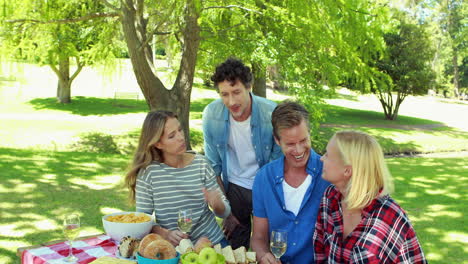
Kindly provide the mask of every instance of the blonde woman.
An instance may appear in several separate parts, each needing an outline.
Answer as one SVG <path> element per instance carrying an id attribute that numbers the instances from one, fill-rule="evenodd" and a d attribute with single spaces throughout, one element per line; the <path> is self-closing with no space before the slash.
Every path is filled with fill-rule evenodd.
<path id="1" fill-rule="evenodd" d="M 323 195 L 318 215 L 313 239 L 316 263 L 427 263 L 424 255 L 413 228 L 405 212 L 389 195 L 390 187 L 390 174 L 385 163 L 381 148 L 374 138 L 362 132 L 354 131 L 342 131 L 336 133 L 329 142 L 326 149 L 326 154 L 320 159 L 323 163 L 323 170 L 322 177 L 331 183 Z"/>
<path id="2" fill-rule="evenodd" d="M 175 114 L 168 111 L 157 111 L 148 113 L 144 121 L 138 145 L 131 168 L 126 176 L 125 181 L 130 193 L 130 199 L 136 203 L 136 211 L 155 214 L 156 224 L 151 231 L 161 235 L 174 245 L 178 245 L 181 239 L 188 238 L 188 235 L 178 230 L 177 222 L 179 209 L 192 209 L 192 228 L 189 234 L 191 240 L 196 241 L 202 236 L 207 236 L 214 244 L 219 243 L 226 245 L 227 241 L 215 218 L 215 214 L 220 217 L 225 217 L 230 214 L 230 206 L 217 184 L 216 177 L 212 168 L 204 156 L 191 152 L 187 152 L 183 130 Z"/>

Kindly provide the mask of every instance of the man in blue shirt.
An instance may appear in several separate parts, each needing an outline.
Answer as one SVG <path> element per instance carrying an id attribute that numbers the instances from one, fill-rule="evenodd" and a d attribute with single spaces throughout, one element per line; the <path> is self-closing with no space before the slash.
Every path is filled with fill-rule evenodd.
<path id="1" fill-rule="evenodd" d="M 320 160 L 320 156 L 311 149 L 309 117 L 308 111 L 302 106 L 294 102 L 286 102 L 277 106 L 272 115 L 272 123 L 275 140 L 282 150 L 284 157 L 271 162 L 260 169 L 256 176 L 253 187 L 253 233 L 251 241 L 251 248 L 257 252 L 257 260 L 260 264 L 271 263 L 278 263 L 270 250 L 269 244 L 271 231 L 276 230 L 282 230 L 287 231 L 287 248 L 285 254 L 281 256 L 281 263 L 302 264 L 314 263 L 314 250 L 312 241 L 316 219 L 322 195 L 329 183 L 322 179 L 322 164 Z"/>
<path id="2" fill-rule="evenodd" d="M 231 215 L 226 218 L 223 223 L 223 229 L 233 249 L 243 246 L 249 248 L 251 229 L 252 201 L 252 195 L 251 191 L 255 175 L 261 166 L 282 155 L 281 151 L 274 141 L 271 122 L 271 114 L 275 107 L 275 103 L 264 98 L 253 95 L 251 91 L 252 75 L 250 69 L 239 60 L 230 58 L 218 66 L 211 79 L 217 88 L 221 98 L 212 102 L 203 111 L 203 127 L 205 155 L 210 161 L 218 178 L 219 183 L 223 187 L 231 206 Z"/>

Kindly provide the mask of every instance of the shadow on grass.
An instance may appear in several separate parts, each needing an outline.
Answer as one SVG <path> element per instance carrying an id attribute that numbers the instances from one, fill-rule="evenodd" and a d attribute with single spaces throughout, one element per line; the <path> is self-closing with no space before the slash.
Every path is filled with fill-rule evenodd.
<path id="1" fill-rule="evenodd" d="M 390 137 L 380 136 L 373 133 L 364 127 L 360 127 L 362 128 L 356 129 L 370 134 L 375 137 L 381 146 L 383 150 L 386 155 L 395 154 L 399 154 L 413 152 L 421 146 L 411 141 L 403 142 L 398 142 Z M 338 131 L 343 130 L 343 128 L 339 127 L 321 127 L 319 131 L 319 135 L 312 143 L 314 150 L 318 153 L 322 155 L 325 153 L 326 146 L 331 137 Z"/>
<path id="2" fill-rule="evenodd" d="M 77 96 L 72 98 L 72 102 L 69 104 L 65 104 L 57 103 L 56 98 L 37 98 L 30 101 L 29 102 L 35 109 L 40 110 L 42 109 L 57 110 L 68 112 L 72 114 L 84 116 L 93 115 L 111 115 L 147 112 L 149 109 L 145 100 L 123 99 L 103 98 L 87 97 Z"/>
<path id="3" fill-rule="evenodd" d="M 57 103 L 56 98 L 37 98 L 28 102 L 36 109 L 39 110 L 43 109 L 58 110 L 71 113 L 72 114 L 84 116 L 93 115 L 112 115 L 132 113 L 140 113 L 150 111 L 145 100 L 123 99 L 101 98 L 76 96 L 72 98 L 72 102 L 69 104 L 63 104 Z M 192 101 L 190 107 L 191 119 L 200 119 L 204 108 L 208 104 L 215 100 L 211 98 L 205 98 Z"/>
<path id="4" fill-rule="evenodd" d="M 466 174 L 466 168 L 467 164 L 466 157 L 458 158 L 396 158 L 388 160 L 390 170 L 393 176 L 395 185 L 395 191 L 392 195 L 409 215 L 426 255 L 430 257 L 430 263 L 464 263 L 467 244 L 466 239 L 468 233 L 468 227 L 465 223 L 468 200 L 466 193 L 468 186 L 468 178 L 462 176 Z"/>
<path id="5" fill-rule="evenodd" d="M 0 184 L 0 192 L 1 210 L 0 225 L 8 226 L 9 230 L 0 230 L 0 241 L 15 241 L 11 245 L 20 244 L 32 245 L 56 239 L 64 239 L 60 227 L 63 214 L 73 212 L 80 214 L 82 226 L 103 231 L 101 223 L 102 210 L 109 208 L 119 210 L 135 210 L 125 202 L 127 193 L 121 183 L 127 165 L 130 160 L 129 156 L 104 154 L 72 152 L 50 152 L 4 148 L 0 148 L 0 171 L 2 171 L 2 180 Z M 16 256 L 16 248 L 2 246 L 1 255 L 11 260 L 4 263 L 12 263 Z"/>
<path id="6" fill-rule="evenodd" d="M 374 126 L 404 125 L 408 126 L 421 125 L 437 125 L 444 126 L 444 123 L 430 120 L 406 116 L 400 116 L 394 121 L 390 120 L 386 120 L 384 115 L 382 112 L 362 110 L 355 109 L 332 105 L 324 105 L 325 123 L 338 124 L 346 124 Z"/>

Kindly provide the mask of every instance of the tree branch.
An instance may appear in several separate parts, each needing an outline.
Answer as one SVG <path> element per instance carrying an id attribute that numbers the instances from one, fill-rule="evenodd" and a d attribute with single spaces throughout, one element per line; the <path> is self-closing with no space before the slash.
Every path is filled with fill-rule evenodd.
<path id="1" fill-rule="evenodd" d="M 76 57 L 75 58 L 77 65 L 77 69 L 70 78 L 71 83 L 75 78 L 76 78 L 83 68 L 84 67 L 84 63 L 81 62 L 78 56 Z"/>
<path id="2" fill-rule="evenodd" d="M 202 10 L 209 9 L 228 9 L 237 8 L 241 9 L 245 11 L 251 12 L 263 15 L 262 13 L 256 10 L 246 8 L 241 6 L 235 5 L 230 5 L 226 6 L 212 6 L 203 8 Z"/>
<path id="3" fill-rule="evenodd" d="M 39 20 L 33 19 L 23 19 L 7 20 L 4 22 L 11 23 L 28 23 L 47 24 L 51 24 L 55 23 L 59 24 L 72 23 L 78 22 L 95 19 L 95 18 L 110 17 L 119 17 L 121 13 L 114 12 L 112 13 L 97 13 L 89 14 L 85 16 L 76 18 L 64 19 L 58 19 L 46 21 Z"/>

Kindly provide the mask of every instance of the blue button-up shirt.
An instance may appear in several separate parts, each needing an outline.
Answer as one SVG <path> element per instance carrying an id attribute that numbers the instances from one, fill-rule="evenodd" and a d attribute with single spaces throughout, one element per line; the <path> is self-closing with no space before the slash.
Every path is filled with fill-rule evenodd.
<path id="1" fill-rule="evenodd" d="M 205 155 L 209 160 L 217 176 L 222 176 L 224 187 L 227 192 L 229 181 L 227 175 L 227 153 L 228 147 L 230 126 L 229 117 L 230 113 L 228 109 L 223 103 L 221 99 L 217 99 L 205 107 L 203 114 L 203 124 L 204 146 Z M 252 104 L 252 109 L 250 122 L 251 130 L 251 135 L 245 135 L 251 137 L 253 147 L 254 147 L 257 163 L 260 168 L 269 162 L 283 155 L 280 148 L 274 141 L 271 119 L 271 114 L 276 107 L 276 103 L 261 97 L 256 96 L 250 93 Z"/>
<path id="2" fill-rule="evenodd" d="M 324 191 L 330 184 L 322 178 L 322 164 L 318 154 L 311 150 L 309 159 L 307 163 L 306 171 L 312 178 L 311 183 L 305 194 L 297 216 L 286 208 L 283 190 L 284 172 L 284 158 L 278 159 L 266 165 L 257 172 L 253 187 L 253 212 L 254 216 L 262 218 L 268 218 L 269 230 L 269 235 L 273 229 L 280 229 L 288 231 L 287 251 L 281 258 L 282 263 L 301 264 L 305 264 L 314 263 L 314 250 L 312 242 L 315 225 L 322 195 Z"/>

